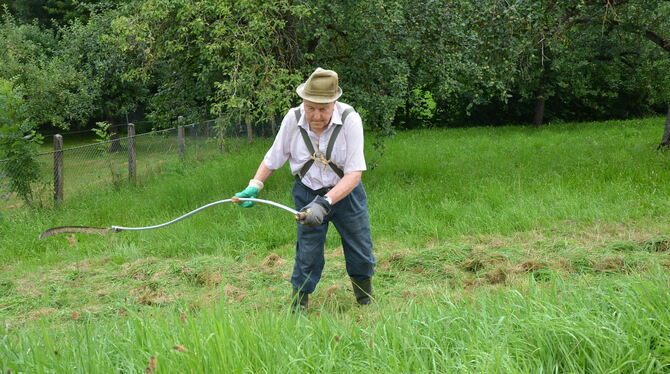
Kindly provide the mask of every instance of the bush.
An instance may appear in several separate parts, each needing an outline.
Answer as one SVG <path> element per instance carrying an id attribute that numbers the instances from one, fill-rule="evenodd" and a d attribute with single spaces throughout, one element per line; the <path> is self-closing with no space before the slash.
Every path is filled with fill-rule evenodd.
<path id="1" fill-rule="evenodd" d="M 34 186 L 40 179 L 38 164 L 36 158 L 37 146 L 41 141 L 42 137 L 33 130 L 25 116 L 25 107 L 19 90 L 14 88 L 12 82 L 0 78 L 0 161 L 0 174 L 9 180 L 9 191 L 17 193 L 30 207 L 34 206 Z"/>

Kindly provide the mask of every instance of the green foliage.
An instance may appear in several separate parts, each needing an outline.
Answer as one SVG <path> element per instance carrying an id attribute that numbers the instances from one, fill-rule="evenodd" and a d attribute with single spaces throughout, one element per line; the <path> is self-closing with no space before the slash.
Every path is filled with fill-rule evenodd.
<path id="1" fill-rule="evenodd" d="M 635 35 L 625 30 L 623 22 L 606 24 L 597 20 L 626 17 L 633 21 L 636 17 L 628 17 L 625 7 L 635 3 L 648 3 L 644 11 L 637 15 L 641 19 L 667 17 L 670 11 L 667 6 L 644 1 L 621 2 L 612 6 L 621 12 L 608 8 L 610 3 L 571 1 L 522 1 L 514 2 L 497 1 L 481 4 L 462 2 L 460 13 L 474 36 L 466 41 L 463 59 L 478 66 L 480 71 L 473 70 L 474 75 L 460 74 L 471 79 L 465 89 L 454 84 L 456 95 L 448 101 L 438 100 L 438 107 L 442 110 L 436 118 L 445 122 L 490 124 L 516 122 L 529 122 L 535 110 L 535 100 L 540 97 L 545 98 L 547 120 L 574 118 L 581 120 L 638 116 L 663 109 L 669 86 L 654 85 L 653 81 L 667 77 L 668 55 L 659 48 L 652 48 L 643 40 L 644 31 Z M 669 34 L 660 27 L 663 22 L 648 25 L 667 39 Z"/>
<path id="2" fill-rule="evenodd" d="M 12 125 L 13 126 L 21 124 L 27 116 L 25 112 L 25 108 L 20 91 L 14 87 L 14 84 L 10 81 L 0 78 L 0 123 L 3 127 Z"/>
<path id="3" fill-rule="evenodd" d="M 102 13 L 93 13 L 86 22 L 77 20 L 59 30 L 60 38 L 55 55 L 76 67 L 78 73 L 88 78 L 82 83 L 80 103 L 90 105 L 91 109 L 84 119 L 100 119 L 111 121 L 137 109 L 138 105 L 146 101 L 148 90 L 142 82 L 132 82 L 126 79 L 126 72 L 134 68 L 138 63 L 135 55 L 126 52 L 122 49 L 120 36 L 112 31 L 112 24 L 120 15 L 117 11 L 112 10 Z"/>
<path id="4" fill-rule="evenodd" d="M 67 24 L 76 20 L 85 20 L 89 17 L 91 13 L 102 10 L 112 8 L 121 2 L 117 0 L 28 0 L 14 1 L 6 0 L 0 2 L 0 6 L 6 4 L 13 15 L 24 22 L 29 23 L 37 20 L 41 25 L 49 27 L 56 25 L 62 25 Z"/>
<path id="5" fill-rule="evenodd" d="M 668 43 L 670 31 L 665 20 L 670 14 L 668 3 L 649 0 L 602 2 L 534 0 L 477 2 L 469 0 L 335 2 L 323 0 L 303 1 L 157 0 L 119 2 L 111 0 L 78 2 L 43 0 L 11 4 L 10 9 L 15 15 L 38 11 L 43 27 L 50 13 L 58 27 L 53 31 L 5 14 L 0 30 L 0 45 L 7 45 L 7 53 L 0 57 L 0 76 L 22 87 L 33 123 L 61 126 L 90 124 L 100 120 L 111 121 L 137 110 L 162 127 L 172 126 L 180 114 L 189 122 L 217 116 L 223 124 L 241 120 L 253 123 L 276 122 L 286 109 L 300 102 L 293 89 L 317 66 L 338 70 L 344 92 L 342 100 L 354 105 L 363 116 L 365 125 L 381 134 L 392 134 L 395 126 L 441 126 L 470 124 L 497 124 L 530 120 L 542 99 L 546 108 L 545 121 L 578 119 L 583 120 L 638 116 L 665 110 L 670 97 Z"/>
<path id="6" fill-rule="evenodd" d="M 111 123 L 103 121 L 101 122 L 96 122 L 96 128 L 92 129 L 98 138 L 97 141 L 105 142 L 111 139 L 113 134 L 109 131 L 109 129 L 111 125 Z"/>
<path id="7" fill-rule="evenodd" d="M 665 108 L 670 101 L 670 74 L 666 73 L 670 70 L 670 25 L 665 21 L 670 14 L 670 4 L 666 1 L 642 0 L 621 2 L 613 5 L 608 3 L 600 8 L 600 13 L 609 27 L 629 34 L 631 38 L 638 42 L 643 50 L 653 49 L 655 53 L 651 53 L 640 56 L 642 58 L 629 62 L 634 65 L 639 64 L 638 68 L 643 70 L 640 75 L 643 79 L 638 84 L 645 88 L 651 102 Z"/>
<path id="8" fill-rule="evenodd" d="M 0 159 L 4 160 L 0 164 L 0 170 L 4 178 L 8 178 L 10 191 L 17 193 L 29 207 L 34 207 L 36 196 L 34 189 L 36 185 L 42 179 L 39 170 L 39 164 L 35 158 L 37 151 L 37 144 L 41 143 L 41 137 L 35 131 L 25 134 L 20 126 L 2 126 L 0 129 Z"/>
<path id="9" fill-rule="evenodd" d="M 289 70 L 286 59 L 281 54 L 285 47 L 282 33 L 285 23 L 283 19 L 286 15 L 298 13 L 300 9 L 283 0 L 260 3 L 252 1 L 233 2 L 223 1 L 170 1 L 151 0 L 129 7 L 135 10 L 134 14 L 117 18 L 113 25 L 116 32 L 126 37 L 121 49 L 139 55 L 143 64 L 125 74 L 128 78 L 146 82 L 157 82 L 156 92 L 149 101 L 151 118 L 166 121 L 174 120 L 178 115 L 184 115 L 187 120 L 200 119 L 216 114 L 231 117 L 250 117 L 256 120 L 269 119 L 288 108 L 287 90 L 291 90 L 302 78 Z"/>
<path id="10" fill-rule="evenodd" d="M 344 94 L 342 100 L 353 104 L 363 116 L 366 125 L 383 133 L 390 133 L 392 122 L 396 111 L 403 103 L 408 87 L 409 64 L 402 59 L 403 47 L 401 36 L 405 28 L 402 2 L 369 1 L 363 2 L 348 2 L 314 1 L 309 3 L 310 13 L 298 26 L 297 31 L 306 62 L 305 75 L 312 71 L 311 66 L 320 66 L 333 69 L 340 74 Z"/>
<path id="11" fill-rule="evenodd" d="M 34 131 L 26 120 L 25 106 L 19 90 L 15 89 L 11 82 L 0 78 L 0 161 L 0 175 L 9 180 L 9 190 L 18 194 L 28 206 L 33 206 L 35 198 L 34 191 L 35 184 L 40 180 L 39 166 L 35 158 L 37 151 L 37 144 L 41 143 L 41 136 Z"/>
<path id="12" fill-rule="evenodd" d="M 0 54 L 0 78 L 10 80 L 17 86 L 21 87 L 25 108 L 25 120 L 32 126 L 50 124 L 67 129 L 72 121 L 85 121 L 94 109 L 93 104 L 89 98 L 88 77 L 76 69 L 77 64 L 72 59 L 57 55 L 58 40 L 54 32 L 42 29 L 35 25 L 28 24 L 20 25 L 10 16 L 5 14 L 0 23 L 0 45 L 6 46 L 6 53 Z"/>

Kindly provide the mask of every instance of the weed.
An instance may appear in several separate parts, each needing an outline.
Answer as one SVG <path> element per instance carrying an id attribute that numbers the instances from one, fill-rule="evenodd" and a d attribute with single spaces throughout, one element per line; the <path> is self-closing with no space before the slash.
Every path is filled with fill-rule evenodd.
<path id="1" fill-rule="evenodd" d="M 197 274 L 195 278 L 198 285 L 204 286 L 209 288 L 213 288 L 219 285 L 223 281 L 222 269 L 207 269 L 202 271 Z"/>
<path id="2" fill-rule="evenodd" d="M 593 263 L 591 259 L 587 256 L 581 255 L 576 258 L 572 259 L 571 264 L 572 264 L 572 268 L 576 273 L 581 274 L 586 274 L 593 273 L 594 269 L 593 268 Z"/>

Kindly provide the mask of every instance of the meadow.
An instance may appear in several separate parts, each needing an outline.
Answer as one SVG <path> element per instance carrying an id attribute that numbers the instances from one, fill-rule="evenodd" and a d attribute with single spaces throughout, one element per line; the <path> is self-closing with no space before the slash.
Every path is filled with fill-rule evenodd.
<path id="1" fill-rule="evenodd" d="M 401 372 L 572 373 L 667 372 L 670 368 L 670 275 L 670 152 L 656 151 L 664 118 L 619 121 L 553 124 L 539 128 L 515 126 L 404 131 L 387 140 L 383 155 L 367 146 L 368 171 L 364 174 L 378 266 L 374 281 L 376 301 L 365 309 L 355 305 L 336 231 L 331 228 L 326 246 L 326 270 L 305 314 L 292 315 L 288 308 L 296 226 L 291 215 L 271 206 L 256 206 L 248 210 L 224 203 L 164 229 L 101 236 L 80 234 L 37 239 L 42 230 L 61 225 L 112 226 L 145 226 L 165 222 L 209 202 L 224 199 L 244 188 L 272 140 L 262 139 L 218 155 L 202 163 L 166 161 L 158 172 L 134 185 L 82 189 L 62 206 L 0 212 L 0 369 L 4 372 L 106 373 L 117 372 Z M 291 206 L 291 176 L 286 166 L 271 177 L 260 197 Z"/>

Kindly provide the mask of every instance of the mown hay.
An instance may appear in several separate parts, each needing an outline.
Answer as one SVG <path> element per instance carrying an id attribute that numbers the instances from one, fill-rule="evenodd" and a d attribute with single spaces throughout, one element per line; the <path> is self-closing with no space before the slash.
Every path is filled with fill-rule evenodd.
<path id="1" fill-rule="evenodd" d="M 273 267 L 282 265 L 287 261 L 275 253 L 271 253 L 271 254 L 265 257 L 262 263 L 264 266 L 269 267 Z"/>

